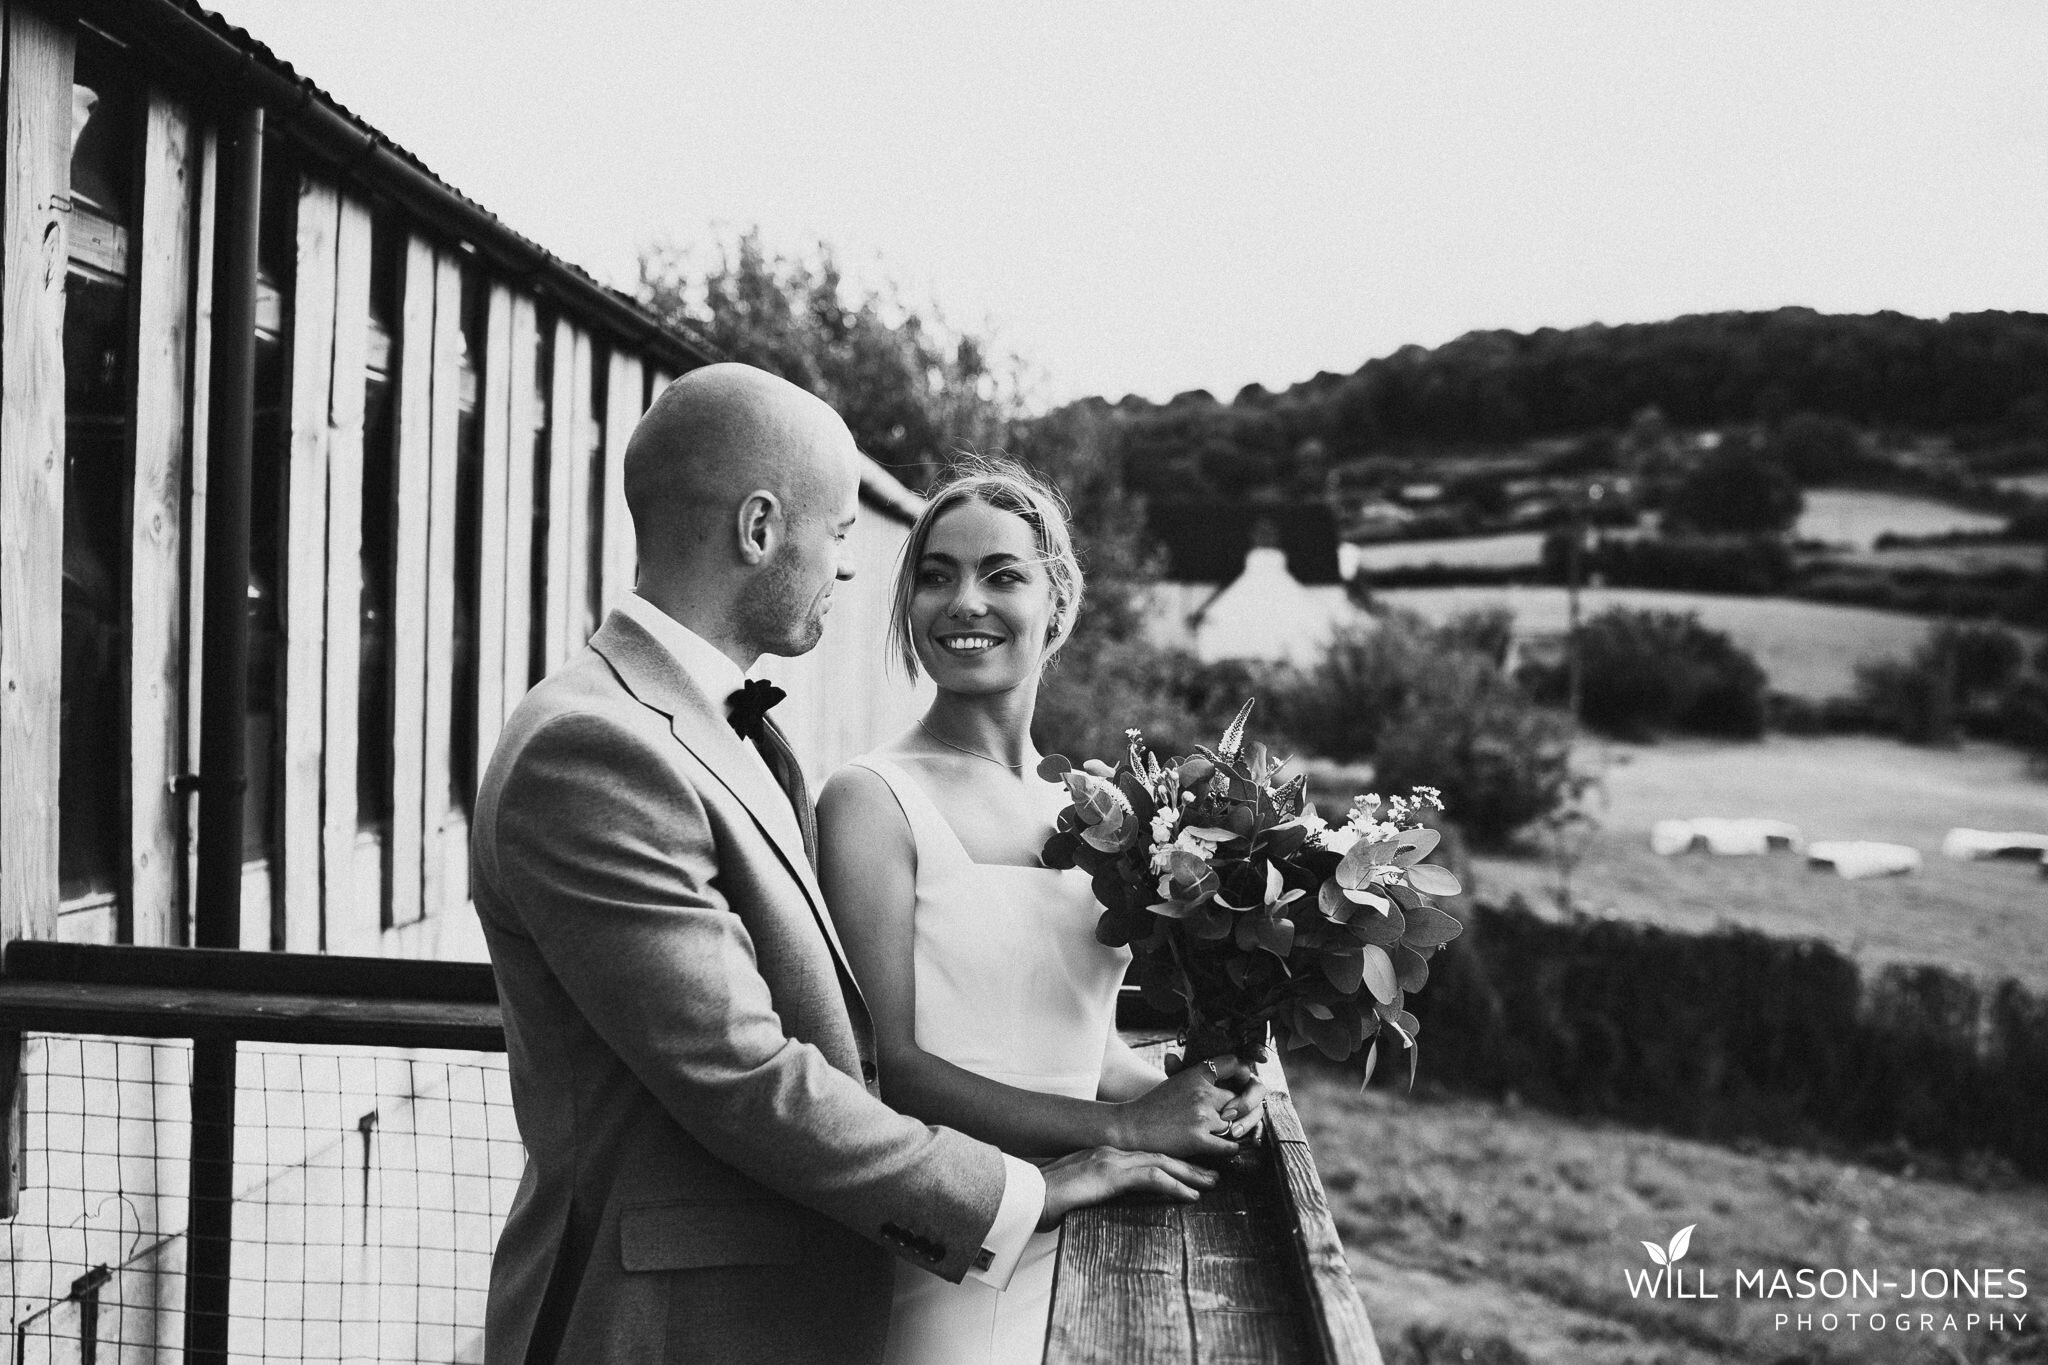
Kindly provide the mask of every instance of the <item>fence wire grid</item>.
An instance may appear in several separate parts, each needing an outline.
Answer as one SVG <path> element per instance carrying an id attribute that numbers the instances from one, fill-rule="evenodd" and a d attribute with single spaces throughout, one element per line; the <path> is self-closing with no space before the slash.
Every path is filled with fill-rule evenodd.
<path id="1" fill-rule="evenodd" d="M 480 1360 L 488 1272 L 495 1240 L 524 1167 L 502 1054 L 241 1044 L 237 1053 L 228 1344 L 233 1361 L 441 1363 Z M 19 1103 L 25 1115 L 18 1212 L 4 1224 L 8 1255 L 0 1279 L 13 1365 L 66 1362 L 94 1365 L 181 1358 L 185 1332 L 189 1162 L 192 1148 L 193 1045 L 187 1042 L 30 1033 L 25 1039 Z"/>

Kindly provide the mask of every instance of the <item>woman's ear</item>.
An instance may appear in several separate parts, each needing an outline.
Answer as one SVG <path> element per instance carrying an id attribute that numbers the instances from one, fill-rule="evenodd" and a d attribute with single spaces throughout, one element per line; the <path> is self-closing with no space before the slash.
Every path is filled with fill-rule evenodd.
<path id="1" fill-rule="evenodd" d="M 749 565 L 758 565 L 772 554 L 783 532 L 783 508 L 774 492 L 758 488 L 741 501 L 736 517 L 737 547 L 741 561 Z"/>

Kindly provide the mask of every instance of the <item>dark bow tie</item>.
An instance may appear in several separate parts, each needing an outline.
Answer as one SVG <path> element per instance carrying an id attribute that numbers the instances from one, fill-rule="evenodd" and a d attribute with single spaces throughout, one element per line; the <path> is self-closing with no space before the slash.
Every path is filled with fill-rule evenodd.
<path id="1" fill-rule="evenodd" d="M 730 694 L 727 700 L 731 726 L 744 739 L 752 738 L 759 742 L 767 712 L 785 698 L 786 692 L 766 680 L 748 679 L 741 688 Z"/>

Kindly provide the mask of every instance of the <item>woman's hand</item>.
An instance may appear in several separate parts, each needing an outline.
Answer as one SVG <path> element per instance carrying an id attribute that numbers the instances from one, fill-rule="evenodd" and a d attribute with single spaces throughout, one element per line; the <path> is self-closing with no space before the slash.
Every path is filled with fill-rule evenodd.
<path id="1" fill-rule="evenodd" d="M 1142 1095 L 1115 1107 L 1110 1134 L 1111 1145 L 1131 1150 L 1155 1151 L 1185 1158 L 1223 1160 L 1236 1155 L 1240 1144 L 1231 1130 L 1257 1109 L 1247 1108 L 1241 1091 L 1257 1086 L 1248 1067 L 1228 1055 L 1198 1066 L 1183 1068 Z"/>
<path id="2" fill-rule="evenodd" d="M 1264 1101 L 1268 1092 L 1251 1065 L 1238 1065 L 1233 1057 L 1217 1058 L 1220 1082 L 1236 1092 L 1235 1098 L 1223 1105 L 1217 1115 L 1229 1125 L 1226 1136 L 1239 1143 L 1256 1139 L 1264 1127 Z M 1180 1074 L 1185 1066 L 1178 1054 L 1167 1054 L 1165 1068 L 1169 1076 Z M 1235 1070 L 1223 1070 L 1225 1065 L 1233 1066 Z"/>
<path id="3" fill-rule="evenodd" d="M 1041 1168 L 1046 1182 L 1046 1201 L 1037 1229 L 1044 1232 L 1058 1225 L 1068 1212 L 1130 1194 L 1148 1195 L 1171 1202 L 1190 1203 L 1199 1199 L 1202 1191 L 1213 1188 L 1219 1179 L 1217 1173 L 1156 1152 L 1123 1150 L 1112 1147 L 1098 1147 L 1067 1155 Z"/>

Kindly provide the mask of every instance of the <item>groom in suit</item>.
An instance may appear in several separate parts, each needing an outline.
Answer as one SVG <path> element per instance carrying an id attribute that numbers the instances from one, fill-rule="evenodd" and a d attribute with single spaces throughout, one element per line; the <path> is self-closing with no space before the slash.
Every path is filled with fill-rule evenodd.
<path id="1" fill-rule="evenodd" d="M 536 687 L 510 718 L 479 789 L 472 832 L 473 888 L 503 1002 L 514 1106 L 529 1160 L 493 1262 L 486 1331 L 487 1362 L 869 1362 L 879 1360 L 890 1310 L 892 1252 L 952 1281 L 970 1275 L 1004 1286 L 1030 1233 L 1080 1204 L 1140 1188 L 1185 1198 L 1214 1177 L 1163 1157 L 1096 1152 L 1039 1169 L 959 1133 L 898 1114 L 879 1099 L 871 1023 L 815 881 L 812 811 L 797 761 L 764 710 L 780 692 L 743 674 L 761 654 L 799 655 L 817 644 L 836 584 L 852 577 L 847 538 L 858 509 L 859 458 L 848 429 L 823 402 L 755 368 L 716 364 L 671 383 L 633 432 L 623 471 L 640 554 L 640 582 L 581 652 Z"/>

